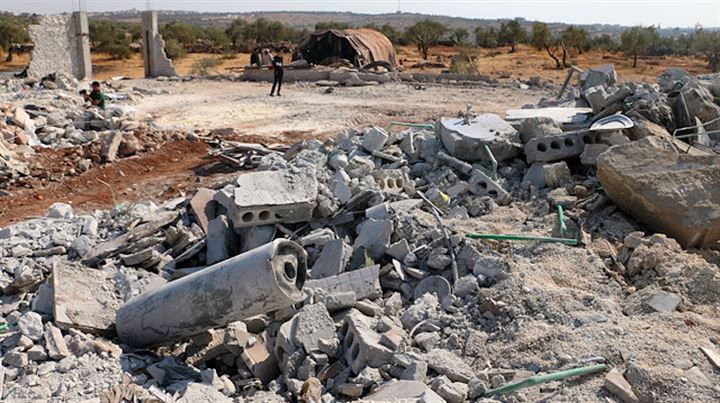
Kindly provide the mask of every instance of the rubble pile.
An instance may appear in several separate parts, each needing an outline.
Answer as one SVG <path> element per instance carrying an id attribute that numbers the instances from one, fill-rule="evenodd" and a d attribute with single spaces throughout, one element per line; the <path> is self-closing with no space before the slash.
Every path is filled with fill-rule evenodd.
<path id="1" fill-rule="evenodd" d="M 372 127 L 345 130 L 329 141 L 309 140 L 282 150 L 256 147 L 251 171 L 185 198 L 81 214 L 58 202 L 44 216 L 0 230 L 0 284 L 2 288 L 4 399 L 17 400 L 83 401 L 94 398 L 169 402 L 298 401 L 317 402 L 348 401 L 517 402 L 556 398 L 573 401 L 619 398 L 622 402 L 718 399 L 717 370 L 704 357 L 717 357 L 717 344 L 698 312 L 716 316 L 720 293 L 717 260 L 680 247 L 710 246 L 715 240 L 718 179 L 712 141 L 703 146 L 672 139 L 666 128 L 681 127 L 665 92 L 651 85 L 618 84 L 613 69 L 604 66 L 581 75 L 579 98 L 512 112 L 518 119 L 466 112 L 401 131 Z M 572 369 L 609 372 L 565 382 L 561 378 L 527 390 L 512 384 L 538 376 Z M 648 331 L 642 320 L 675 329 L 682 324 L 702 327 L 687 345 L 677 346 L 676 335 Z M 654 177 L 665 174 L 675 180 L 686 174 L 689 183 L 673 185 Z M 666 363 L 671 348 L 676 354 L 694 358 Z M 684 217 L 672 226 L 654 216 Z M 506 236 L 547 242 L 509 242 Z M 632 164 L 658 167 L 643 173 Z M 624 112 L 632 121 L 622 121 L 614 112 Z M 698 110 L 715 110 L 703 101 Z M 665 185 L 687 190 L 679 195 Z"/>

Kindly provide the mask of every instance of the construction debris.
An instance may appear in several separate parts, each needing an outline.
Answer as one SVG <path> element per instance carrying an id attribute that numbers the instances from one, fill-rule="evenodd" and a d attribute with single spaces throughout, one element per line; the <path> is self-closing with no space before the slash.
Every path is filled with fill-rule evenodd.
<path id="1" fill-rule="evenodd" d="M 671 135 L 684 120 L 665 86 L 684 93 L 693 126 L 714 114 L 704 86 L 676 72 L 664 76 L 659 87 L 619 81 L 612 65 L 583 71 L 573 97 L 542 102 L 538 108 L 509 111 L 507 119 L 466 109 L 456 117 L 418 124 L 394 122 L 392 128 L 346 129 L 328 141 L 307 140 L 288 147 L 234 142 L 221 133 L 192 137 L 210 145 L 209 154 L 234 176 L 160 205 L 148 202 L 85 214 L 64 203 L 53 204 L 46 215 L 0 229 L 0 334 L 2 354 L 0 399 L 11 401 L 86 401 L 99 398 L 129 401 L 402 401 L 435 402 L 549 400 L 559 392 L 565 400 L 586 401 L 612 396 L 622 401 L 717 401 L 717 339 L 692 336 L 712 334 L 710 320 L 720 299 L 720 275 L 712 251 L 691 249 L 715 246 L 719 236 L 716 137 L 707 129 L 701 143 Z M 59 110 L 7 107 L 0 130 L 13 133 L 0 138 L 0 168 L 22 175 L 13 165 L 25 142 L 61 146 L 73 141 L 46 133 L 87 121 Z M 130 153 L 134 147 L 126 121 L 105 117 L 116 127 L 90 141 L 100 163 Z M 603 382 L 585 375 L 569 383 L 559 380 L 609 370 Z"/>

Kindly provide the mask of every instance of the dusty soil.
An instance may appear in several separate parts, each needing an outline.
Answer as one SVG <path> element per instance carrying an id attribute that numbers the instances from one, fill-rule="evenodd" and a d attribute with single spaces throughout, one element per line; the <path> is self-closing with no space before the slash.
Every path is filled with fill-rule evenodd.
<path id="1" fill-rule="evenodd" d="M 338 88 L 331 94 L 322 94 L 323 89 L 309 84 L 289 84 L 284 88 L 282 97 L 269 98 L 267 84 L 224 81 L 159 82 L 154 80 L 133 80 L 125 82 L 127 86 L 167 90 L 168 94 L 143 97 L 136 107 L 153 115 L 156 125 L 169 129 L 205 133 L 214 129 L 233 128 L 237 134 L 229 139 L 267 144 L 278 143 L 288 144 L 312 138 L 322 139 L 331 137 L 344 128 L 372 125 L 384 126 L 393 120 L 419 122 L 445 115 L 454 115 L 472 102 L 476 111 L 504 114 L 506 109 L 537 101 L 548 94 L 541 90 L 521 90 L 513 88 L 479 86 L 474 88 L 427 86 L 425 90 L 417 90 L 408 85 L 396 84 L 368 87 Z M 40 159 L 47 170 L 42 176 L 51 177 L 52 181 L 30 181 L 27 188 L 10 188 L 6 197 L 0 197 L 0 226 L 44 214 L 50 204 L 57 202 L 68 202 L 78 210 L 111 209 L 117 204 L 146 200 L 161 201 L 190 192 L 200 186 L 208 186 L 232 176 L 228 167 L 207 156 L 208 146 L 202 142 L 181 141 L 169 143 L 154 152 L 93 168 L 77 176 L 57 175 L 71 150 L 39 150 L 34 159 Z"/>
<path id="2" fill-rule="evenodd" d="M 522 44 L 515 53 L 509 53 L 507 48 L 484 49 L 480 48 L 469 48 L 480 74 L 487 75 L 503 81 L 528 78 L 534 76 L 557 83 L 562 82 L 565 76 L 565 69 L 559 70 L 555 68 L 555 62 L 544 52 Z M 654 57 L 643 57 L 638 60 L 638 66 L 633 69 L 631 60 L 619 52 L 609 52 L 594 50 L 580 54 L 573 53 L 572 60 L 581 69 L 608 63 L 614 63 L 621 79 L 642 82 L 654 82 L 656 77 L 668 67 L 680 67 L 694 74 L 708 73 L 707 63 L 704 59 L 674 56 Z M 249 62 L 250 55 L 239 53 L 230 57 L 214 54 L 190 54 L 174 62 L 179 75 L 198 74 L 198 65 L 204 59 L 213 59 L 217 65 L 207 72 L 212 75 L 221 74 L 239 74 Z M 114 60 L 107 55 L 93 53 L 93 67 L 95 78 L 100 79 L 121 76 L 140 79 L 143 75 L 143 64 L 141 54 L 133 54 L 130 59 L 121 61 Z M 423 60 L 415 46 L 398 46 L 398 55 L 409 72 L 440 72 L 444 68 L 415 69 L 409 67 Z M 442 62 L 449 66 L 451 57 L 459 52 L 457 48 L 437 46 L 431 49 L 429 60 Z M 28 63 L 29 54 L 17 55 L 11 65 L 0 61 L 0 71 L 19 71 Z"/>

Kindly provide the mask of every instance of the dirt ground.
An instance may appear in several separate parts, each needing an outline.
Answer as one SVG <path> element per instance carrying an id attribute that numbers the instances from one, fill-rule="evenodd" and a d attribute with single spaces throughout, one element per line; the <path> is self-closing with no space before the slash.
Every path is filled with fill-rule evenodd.
<path id="1" fill-rule="evenodd" d="M 559 70 L 555 68 L 555 63 L 546 53 L 525 45 L 520 45 L 515 53 L 509 53 L 507 48 L 484 49 L 480 48 L 468 48 L 473 57 L 479 73 L 504 81 L 540 76 L 544 80 L 560 83 L 565 77 L 565 69 Z M 694 74 L 708 73 L 707 62 L 699 58 L 671 56 L 639 58 L 637 68 L 632 68 L 632 61 L 620 52 L 607 52 L 594 50 L 580 54 L 573 54 L 572 61 L 581 69 L 608 63 L 615 64 L 619 77 L 623 80 L 630 80 L 640 82 L 655 82 L 655 78 L 668 67 L 680 67 Z M 185 57 L 174 62 L 179 75 L 199 74 L 198 65 L 203 59 L 213 59 L 217 65 L 207 71 L 210 75 L 225 74 L 239 74 L 250 59 L 249 54 L 238 53 L 229 57 L 213 54 L 189 54 Z M 113 60 L 108 55 L 93 53 L 93 71 L 96 79 L 108 79 L 112 77 L 123 76 L 131 78 L 141 78 L 143 74 L 143 64 L 141 54 L 133 54 L 130 59 L 121 61 Z M 416 69 L 409 67 L 423 60 L 415 46 L 398 46 L 398 55 L 409 72 L 442 72 L 443 68 Z M 440 61 L 449 66 L 451 57 L 459 52 L 457 48 L 437 46 L 430 50 L 429 61 Z M 0 62 L 0 71 L 19 71 L 29 62 L 29 54 L 17 55 L 11 64 Z M 289 59 L 289 55 L 284 56 Z"/>
<path id="2" fill-rule="evenodd" d="M 167 94 L 143 97 L 135 107 L 152 115 L 156 125 L 164 128 L 206 133 L 214 129 L 233 128 L 239 141 L 289 144 L 312 138 L 323 139 L 331 137 L 347 127 L 386 126 L 392 121 L 423 122 L 428 119 L 455 115 L 471 103 L 475 111 L 496 113 L 503 116 L 507 109 L 538 101 L 541 97 L 551 95 L 544 90 L 521 90 L 516 88 L 479 86 L 472 88 L 428 85 L 423 91 L 406 84 L 388 84 L 379 86 L 338 88 L 331 94 L 323 94 L 324 89 L 307 83 L 289 84 L 284 87 L 282 97 L 268 97 L 268 84 L 242 82 L 198 80 L 187 82 L 160 82 L 153 80 L 131 80 L 122 82 L 128 88 L 138 87 L 163 91 Z M 159 202 L 190 192 L 200 186 L 209 186 L 229 177 L 223 166 L 207 156 L 208 148 L 204 142 L 171 142 L 154 152 L 91 169 L 78 176 L 56 177 L 47 183 L 33 185 L 29 188 L 10 188 L 6 197 L 0 197 L 0 226 L 43 214 L 52 202 L 68 202 L 78 210 L 111 209 L 117 204 L 148 200 Z M 60 166 L 72 149 L 58 151 L 40 150 L 34 158 L 41 158 L 45 167 Z"/>

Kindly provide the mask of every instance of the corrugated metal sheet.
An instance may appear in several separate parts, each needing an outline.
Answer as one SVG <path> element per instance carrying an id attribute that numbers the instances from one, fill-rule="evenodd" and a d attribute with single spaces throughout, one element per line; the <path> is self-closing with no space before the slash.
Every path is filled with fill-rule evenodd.
<path id="1" fill-rule="evenodd" d="M 385 61 L 394 66 L 397 65 L 396 54 L 394 46 L 386 36 L 379 32 L 371 29 L 362 28 L 360 29 L 334 30 L 321 31 L 312 33 L 299 44 L 300 49 L 307 48 L 325 36 L 331 35 L 339 40 L 346 39 L 356 52 L 361 56 L 363 64 L 378 61 Z"/>

